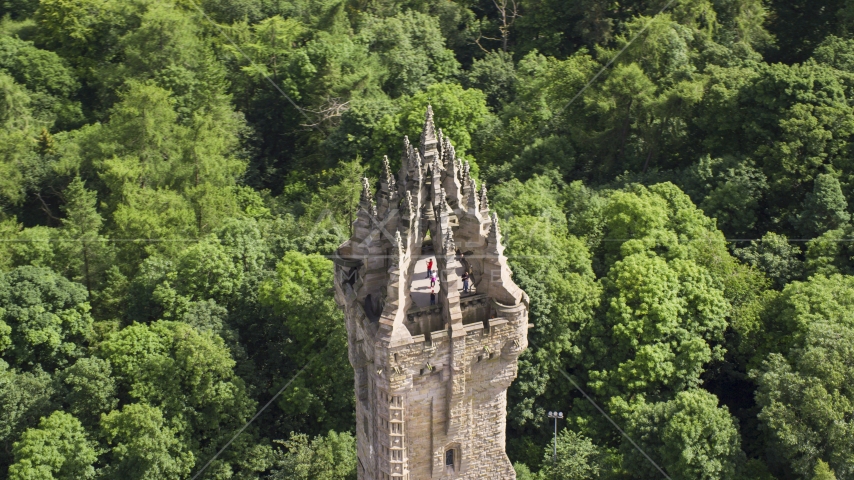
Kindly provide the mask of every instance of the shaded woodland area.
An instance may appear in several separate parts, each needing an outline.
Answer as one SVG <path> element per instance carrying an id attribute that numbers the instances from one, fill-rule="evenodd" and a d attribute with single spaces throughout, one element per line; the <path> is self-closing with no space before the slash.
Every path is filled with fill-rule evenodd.
<path id="1" fill-rule="evenodd" d="M 674 0 L 640 0 L 0 0 L 0 328 L 0 477 L 14 479 L 189 479 L 310 359 L 306 371 L 198 478 L 355 479 L 353 372 L 347 360 L 343 317 L 332 297 L 332 252 L 350 233 L 364 174 L 375 183 L 385 154 L 399 166 L 403 134 L 417 140 L 427 103 L 455 148 L 489 190 L 490 206 L 500 216 L 515 281 L 531 296 L 532 347 L 524 354 L 509 396 L 507 444 L 520 480 L 663 478 L 560 374 L 566 370 L 673 479 L 803 480 L 854 479 L 854 224 L 848 207 L 854 193 L 854 3 L 850 0 Z M 557 463 L 552 462 L 548 410 L 562 410 Z"/>

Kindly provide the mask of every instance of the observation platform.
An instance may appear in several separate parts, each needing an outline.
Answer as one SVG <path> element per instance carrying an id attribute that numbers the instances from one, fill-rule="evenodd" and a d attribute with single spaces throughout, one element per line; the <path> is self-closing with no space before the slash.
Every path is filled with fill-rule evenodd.
<path id="1" fill-rule="evenodd" d="M 435 255 L 423 255 L 416 263 L 414 274 L 411 284 L 410 293 L 414 303 L 418 307 L 426 307 L 430 306 L 430 290 L 431 292 L 430 281 L 427 272 L 427 264 L 429 259 L 433 260 L 434 273 L 437 267 Z M 458 263 L 456 270 L 457 274 L 461 279 L 465 269 L 464 265 Z M 435 286 L 433 289 L 436 294 L 438 299 L 440 288 L 440 283 L 438 275 Z M 464 295 L 461 289 L 460 294 Z M 473 285 L 470 290 L 474 290 Z"/>

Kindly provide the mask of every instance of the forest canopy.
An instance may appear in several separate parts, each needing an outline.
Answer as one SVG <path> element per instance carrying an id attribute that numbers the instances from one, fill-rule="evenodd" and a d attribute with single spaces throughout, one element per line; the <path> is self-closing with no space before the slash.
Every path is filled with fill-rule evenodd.
<path id="1" fill-rule="evenodd" d="M 356 479 L 354 392 L 342 314 L 333 300 L 331 254 L 350 234 L 364 175 L 377 185 L 384 155 L 399 167 L 403 135 L 418 139 L 427 104 L 478 182 L 488 186 L 490 207 L 500 216 L 514 279 L 530 296 L 530 343 L 508 395 L 507 450 L 521 480 L 662 478 L 652 460 L 673 478 L 768 480 L 854 478 L 854 377 L 854 224 L 848 208 L 854 193 L 854 3 L 839 0 L 0 0 L 0 413 L 0 477 L 14 479 L 190 479 L 284 386 L 282 394 L 198 478 Z M 647 455 L 646 459 L 563 375 L 578 383 Z M 563 410 L 554 462 L 547 411 Z"/>

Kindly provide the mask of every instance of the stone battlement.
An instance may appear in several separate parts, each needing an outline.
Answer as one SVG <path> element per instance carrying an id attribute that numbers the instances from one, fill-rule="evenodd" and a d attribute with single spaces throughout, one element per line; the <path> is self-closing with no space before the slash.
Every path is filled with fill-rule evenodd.
<path id="1" fill-rule="evenodd" d="M 516 376 L 517 358 L 527 346 L 528 297 L 513 281 L 506 259 L 497 217 L 489 213 L 486 187 L 477 188 L 467 163 L 456 157 L 452 142 L 434 127 L 432 110 L 429 106 L 418 149 L 404 138 L 400 170 L 393 175 L 387 157 L 377 191 L 363 178 L 361 199 L 351 238 L 340 246 L 334 258 L 336 300 L 345 312 L 349 343 L 348 356 L 356 372 L 358 476 L 360 480 L 482 479 L 515 479 L 515 474 L 505 452 L 506 390 Z M 426 285 L 428 257 L 438 278 L 435 287 Z M 471 280 L 472 293 L 462 293 L 464 274 Z M 423 303 L 432 287 L 435 291 L 435 305 Z"/>

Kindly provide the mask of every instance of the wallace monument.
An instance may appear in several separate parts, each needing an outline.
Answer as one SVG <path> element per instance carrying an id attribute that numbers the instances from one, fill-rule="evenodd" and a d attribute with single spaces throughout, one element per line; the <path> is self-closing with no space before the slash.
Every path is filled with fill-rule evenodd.
<path id="1" fill-rule="evenodd" d="M 351 238 L 340 246 L 335 255 L 335 299 L 344 310 L 348 335 L 349 359 L 355 371 L 358 480 L 488 479 L 493 480 L 515 480 L 515 473 L 505 452 L 506 392 L 517 373 L 517 358 L 527 346 L 528 297 L 512 280 L 502 244 L 498 218 L 490 214 L 485 186 L 478 191 L 467 164 L 457 159 L 451 141 L 435 128 L 432 110 L 429 106 L 418 148 L 404 138 L 400 171 L 394 176 L 386 159 L 376 195 L 367 179 L 363 180 L 361 199 Z"/>

